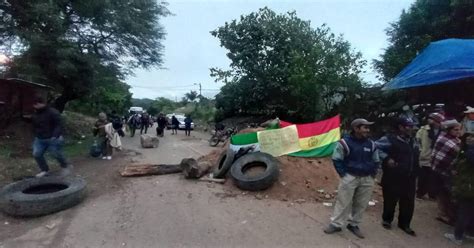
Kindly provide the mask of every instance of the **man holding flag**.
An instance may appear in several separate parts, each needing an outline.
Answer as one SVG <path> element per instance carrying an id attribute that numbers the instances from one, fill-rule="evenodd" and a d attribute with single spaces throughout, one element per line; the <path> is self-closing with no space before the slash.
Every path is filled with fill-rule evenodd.
<path id="1" fill-rule="evenodd" d="M 350 135 L 341 139 L 338 143 L 333 153 L 332 158 L 336 169 L 341 178 L 339 184 L 337 197 L 333 215 L 331 219 L 331 223 L 324 229 L 325 233 L 330 234 L 342 231 L 342 227 L 348 222 L 347 229 L 360 238 L 365 238 L 359 228 L 363 214 L 371 198 L 374 185 L 374 179 L 380 163 L 380 160 L 373 141 L 369 139 L 370 125 L 375 123 L 362 119 L 354 119 L 351 124 L 352 131 Z"/>

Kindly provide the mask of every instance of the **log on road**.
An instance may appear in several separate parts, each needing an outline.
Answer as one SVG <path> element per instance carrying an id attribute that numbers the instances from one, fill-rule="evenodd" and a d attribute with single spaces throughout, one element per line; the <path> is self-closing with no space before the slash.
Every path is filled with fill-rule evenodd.
<path id="1" fill-rule="evenodd" d="M 181 173 L 182 169 L 180 165 L 178 164 L 169 165 L 165 164 L 135 164 L 133 165 L 128 165 L 120 172 L 121 176 L 126 177 L 146 176 L 149 175 L 161 175 L 177 173 Z"/>

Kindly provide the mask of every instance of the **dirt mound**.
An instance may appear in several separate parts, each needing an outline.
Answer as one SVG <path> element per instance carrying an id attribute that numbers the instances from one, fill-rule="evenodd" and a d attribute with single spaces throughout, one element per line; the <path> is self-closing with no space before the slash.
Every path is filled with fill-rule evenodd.
<path id="1" fill-rule="evenodd" d="M 247 194 L 253 194 L 258 198 L 262 197 L 286 201 L 287 200 L 322 201 L 331 201 L 334 197 L 339 181 L 339 177 L 334 168 L 330 158 L 305 158 L 297 157 L 283 156 L 278 158 L 280 165 L 280 176 L 278 181 L 270 188 L 264 191 L 256 192 L 250 192 Z M 224 149 L 214 150 L 209 154 L 198 159 L 200 161 L 208 161 L 216 165 L 219 156 Z M 225 184 L 232 191 L 241 191 L 234 186 L 230 177 Z"/>

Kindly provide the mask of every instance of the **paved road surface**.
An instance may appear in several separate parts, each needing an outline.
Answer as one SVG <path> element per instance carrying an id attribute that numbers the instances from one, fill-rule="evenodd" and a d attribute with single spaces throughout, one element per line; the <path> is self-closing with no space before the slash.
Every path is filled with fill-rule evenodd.
<path id="1" fill-rule="evenodd" d="M 126 149 L 135 150 L 142 154 L 129 158 L 136 152 L 127 152 L 129 156 L 117 156 L 111 161 L 85 159 L 76 163 L 77 172 L 88 179 L 89 197 L 80 205 L 71 209 L 48 216 L 32 219 L 15 219 L 0 215 L 0 247 L 130 247 L 451 247 L 442 237 L 443 232 L 449 229 L 433 220 L 434 203 L 417 202 L 417 212 L 414 219 L 413 227 L 419 234 L 417 238 L 409 237 L 398 230 L 386 231 L 379 224 L 379 212 L 374 209 L 369 211 L 361 228 L 367 236 L 365 240 L 357 239 L 347 231 L 334 235 L 326 235 L 321 231 L 327 222 L 332 209 L 317 203 L 308 203 L 300 204 L 266 199 L 260 200 L 250 196 L 230 194 L 220 185 L 205 182 L 187 181 L 178 175 L 156 176 L 137 178 L 121 178 L 118 174 L 118 169 L 132 159 L 134 162 L 177 163 L 184 157 L 198 157 L 212 150 L 207 146 L 206 135 L 194 133 L 195 137 L 187 138 L 181 132 L 177 137 L 166 133 L 158 149 L 139 149 L 139 136 L 122 140 Z"/>

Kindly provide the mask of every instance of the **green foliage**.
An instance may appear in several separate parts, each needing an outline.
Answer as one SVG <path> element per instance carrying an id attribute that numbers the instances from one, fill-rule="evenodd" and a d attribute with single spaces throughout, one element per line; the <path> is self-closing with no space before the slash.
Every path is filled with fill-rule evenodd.
<path id="1" fill-rule="evenodd" d="M 417 0 L 407 11 L 403 11 L 398 21 L 390 24 L 386 32 L 389 37 L 389 45 L 379 60 L 374 60 L 374 66 L 380 73 L 385 81 L 388 81 L 395 77 L 419 52 L 427 46 L 430 42 L 450 38 L 474 38 L 474 1 L 451 0 L 437 1 L 427 0 Z"/>
<path id="2" fill-rule="evenodd" d="M 197 99 L 198 95 L 199 94 L 195 91 L 191 90 L 191 91 L 185 94 L 185 99 L 186 97 L 189 101 L 193 102 Z"/>
<path id="3" fill-rule="evenodd" d="M 160 18 L 170 14 L 166 7 L 166 3 L 153 0 L 130 1 L 126 0 L 103 1 L 87 0 L 76 1 L 68 0 L 2 0 L 0 4 L 0 47 L 7 51 L 16 50 L 16 56 L 10 66 L 10 73 L 14 75 L 25 75 L 32 78 L 43 78 L 44 82 L 56 88 L 60 93 L 55 102 L 56 107 L 62 111 L 67 102 L 87 95 L 95 88 L 102 85 L 103 74 L 115 78 L 111 81 L 119 82 L 133 69 L 139 67 L 148 68 L 152 66 L 160 66 L 162 62 L 162 41 L 165 35 L 163 27 L 159 23 Z"/>
<path id="4" fill-rule="evenodd" d="M 216 97 L 216 107 L 220 110 L 219 114 L 230 116 L 240 113 L 251 114 L 276 115 L 283 118 L 288 118 L 299 121 L 310 121 L 320 118 L 337 106 L 340 100 L 351 96 L 351 89 L 360 85 L 361 81 L 358 75 L 365 63 L 361 58 L 361 54 L 353 51 L 349 43 L 340 36 L 335 36 L 326 25 L 314 29 L 310 26 L 310 22 L 299 19 L 294 11 L 284 14 L 277 14 L 266 7 L 256 12 L 232 21 L 210 33 L 220 39 L 221 45 L 228 50 L 227 56 L 231 60 L 230 69 L 226 71 L 216 68 L 211 68 L 211 74 L 217 80 L 225 83 L 220 92 Z"/>

